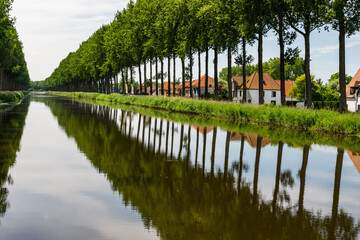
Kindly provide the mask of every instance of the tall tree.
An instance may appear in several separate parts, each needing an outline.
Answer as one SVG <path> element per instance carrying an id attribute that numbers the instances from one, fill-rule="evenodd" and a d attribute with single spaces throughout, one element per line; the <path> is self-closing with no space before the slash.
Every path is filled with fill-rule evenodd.
<path id="1" fill-rule="evenodd" d="M 312 31 L 321 27 L 325 24 L 326 10 L 328 0 L 290 0 L 290 10 L 287 18 L 291 27 L 297 32 L 303 36 L 305 41 L 305 65 L 306 87 L 306 104 L 307 108 L 312 108 L 311 78 L 310 65 L 310 35 Z"/>
<path id="2" fill-rule="evenodd" d="M 345 54 L 346 56 L 345 47 L 345 38 L 349 37 L 359 30 L 360 26 L 360 1 L 356 0 L 334 0 L 330 2 L 329 6 L 328 15 L 329 21 L 333 29 L 339 32 L 339 82 L 340 98 L 339 111 L 347 111 L 346 94 L 346 75 Z"/>

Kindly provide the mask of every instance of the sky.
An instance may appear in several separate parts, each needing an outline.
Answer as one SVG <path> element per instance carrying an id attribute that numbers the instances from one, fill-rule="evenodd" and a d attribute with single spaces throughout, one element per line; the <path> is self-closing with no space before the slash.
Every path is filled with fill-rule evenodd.
<path id="1" fill-rule="evenodd" d="M 110 23 L 114 18 L 116 12 L 123 9 L 129 0 L 60 0 L 14 0 L 12 15 L 16 17 L 16 26 L 24 46 L 25 57 L 28 64 L 29 71 L 32 81 L 36 81 L 43 80 L 51 75 L 54 69 L 59 65 L 60 61 L 66 57 L 68 53 L 76 51 L 81 43 L 86 40 L 100 27 L 104 24 Z M 314 31 L 311 36 L 311 73 L 326 83 L 332 74 L 338 72 L 338 33 L 334 31 L 327 32 L 322 29 L 320 32 Z M 354 76 L 360 66 L 360 33 L 347 39 L 346 71 L 348 75 Z M 279 56 L 279 49 L 276 38 L 273 32 L 269 32 L 264 40 L 264 60 Z M 292 47 L 298 47 L 302 50 L 304 50 L 304 41 L 302 36 L 298 35 L 298 39 L 294 42 Z M 219 65 L 220 69 L 227 66 L 226 54 L 222 54 L 219 58 Z M 255 57 L 255 63 L 257 60 L 257 43 L 249 47 L 249 53 Z M 180 78 L 181 64 L 178 59 L 176 66 L 177 72 L 177 77 Z M 210 76 L 213 76 L 214 71 L 211 62 L 209 72 Z M 196 60 L 194 66 L 194 71 L 198 71 Z M 204 72 L 204 64 L 202 64 L 202 72 Z M 214 56 L 210 53 L 210 60 Z M 304 57 L 304 51 L 300 54 Z"/>

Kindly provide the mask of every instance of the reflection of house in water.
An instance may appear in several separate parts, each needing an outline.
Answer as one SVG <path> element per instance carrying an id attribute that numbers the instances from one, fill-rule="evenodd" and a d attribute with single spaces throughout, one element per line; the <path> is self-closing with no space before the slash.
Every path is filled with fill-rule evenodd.
<path id="1" fill-rule="evenodd" d="M 254 134 L 244 133 L 246 134 L 242 134 L 245 136 L 245 140 L 248 142 L 251 147 L 256 148 L 257 144 L 257 140 L 258 136 Z M 231 137 L 231 141 L 241 141 L 242 135 L 241 133 L 236 132 L 232 132 Z M 264 147 L 271 143 L 271 140 L 266 138 L 263 138 L 261 143 L 261 147 Z"/>
<path id="2" fill-rule="evenodd" d="M 205 132 L 205 128 L 206 130 L 206 134 L 211 132 L 214 128 L 213 127 L 209 127 L 203 128 L 204 127 L 199 127 L 199 131 L 203 136 Z M 192 128 L 196 130 L 197 130 L 198 127 L 194 125 L 192 125 Z"/>
<path id="3" fill-rule="evenodd" d="M 360 175 L 360 153 L 357 153 L 347 150 L 347 152 L 350 158 L 355 166 L 359 173 Z"/>

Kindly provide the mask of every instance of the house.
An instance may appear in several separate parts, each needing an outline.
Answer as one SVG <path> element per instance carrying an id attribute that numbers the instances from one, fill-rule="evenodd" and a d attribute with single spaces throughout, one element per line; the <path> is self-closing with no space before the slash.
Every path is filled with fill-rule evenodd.
<path id="1" fill-rule="evenodd" d="M 169 84 L 167 81 L 165 84 L 164 82 L 164 92 L 165 96 L 167 96 L 169 92 L 168 90 Z M 176 86 L 175 84 L 175 95 L 178 96 L 180 95 L 180 90 L 179 86 Z M 174 92 L 173 90 L 174 88 L 174 84 L 170 82 L 170 95 L 172 96 Z M 159 87 L 159 95 L 161 95 L 161 87 Z"/>
<path id="2" fill-rule="evenodd" d="M 285 101 L 288 102 L 297 102 L 297 99 L 290 96 L 290 92 L 293 86 L 294 88 L 295 84 L 295 81 L 285 80 Z M 275 80 L 280 87 L 281 85 L 281 81 L 279 80 Z"/>
<path id="3" fill-rule="evenodd" d="M 268 104 L 272 103 L 276 105 L 281 104 L 280 86 L 268 73 L 264 72 L 263 75 L 264 102 Z M 247 86 L 246 94 L 248 103 L 259 104 L 259 72 L 255 72 L 251 76 L 246 77 L 246 88 Z M 234 76 L 232 81 L 233 93 L 234 101 L 238 102 L 242 102 L 243 86 L 243 82 L 244 82 L 242 77 Z"/>
<path id="4" fill-rule="evenodd" d="M 152 86 L 152 93 L 150 93 L 150 91 L 151 89 L 149 85 L 146 89 L 146 93 L 148 93 L 148 95 L 153 95 L 155 94 L 156 96 L 156 84 L 153 83 Z M 142 86 L 143 94 L 145 91 L 145 83 L 143 83 Z M 138 93 L 140 93 L 140 87 L 138 87 L 137 90 Z"/>
<path id="5" fill-rule="evenodd" d="M 214 94 L 215 90 L 215 80 L 212 78 L 208 76 L 208 93 L 210 94 Z M 193 97 L 199 97 L 198 86 L 199 88 L 199 79 L 192 81 Z M 205 92 L 205 81 L 206 75 L 203 75 L 200 80 L 200 96 L 204 96 Z M 185 85 L 185 95 L 186 97 L 190 97 L 190 82 L 186 82 Z M 223 86 L 220 84 L 218 84 L 218 86 L 219 92 L 220 92 Z M 179 87 L 181 91 L 182 89 L 182 85 L 180 85 Z"/>
<path id="6" fill-rule="evenodd" d="M 348 108 L 349 111 L 354 112 L 358 111 L 360 107 L 360 101 L 359 97 L 360 91 L 359 92 L 360 86 L 360 68 L 358 71 L 350 82 L 346 88 L 346 97 Z"/>
<path id="7" fill-rule="evenodd" d="M 360 175 L 360 154 L 358 153 L 347 150 L 346 150 L 355 167 L 359 173 Z"/>

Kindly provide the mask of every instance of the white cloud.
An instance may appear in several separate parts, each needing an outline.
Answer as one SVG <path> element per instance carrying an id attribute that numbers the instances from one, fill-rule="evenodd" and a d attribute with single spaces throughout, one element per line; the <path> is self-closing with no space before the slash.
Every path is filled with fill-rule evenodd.
<path id="1" fill-rule="evenodd" d="M 126 0 L 104 0 L 100 1 L 90 0 L 61 0 L 49 0 L 45 1 L 41 0 L 15 0 L 13 6 L 13 10 L 12 15 L 17 18 L 16 26 L 24 46 L 25 55 L 32 80 L 42 80 L 49 76 L 63 58 L 70 52 L 76 50 L 81 42 L 85 40 L 102 25 L 109 23 L 113 20 L 115 13 L 125 7 L 128 1 Z"/>

